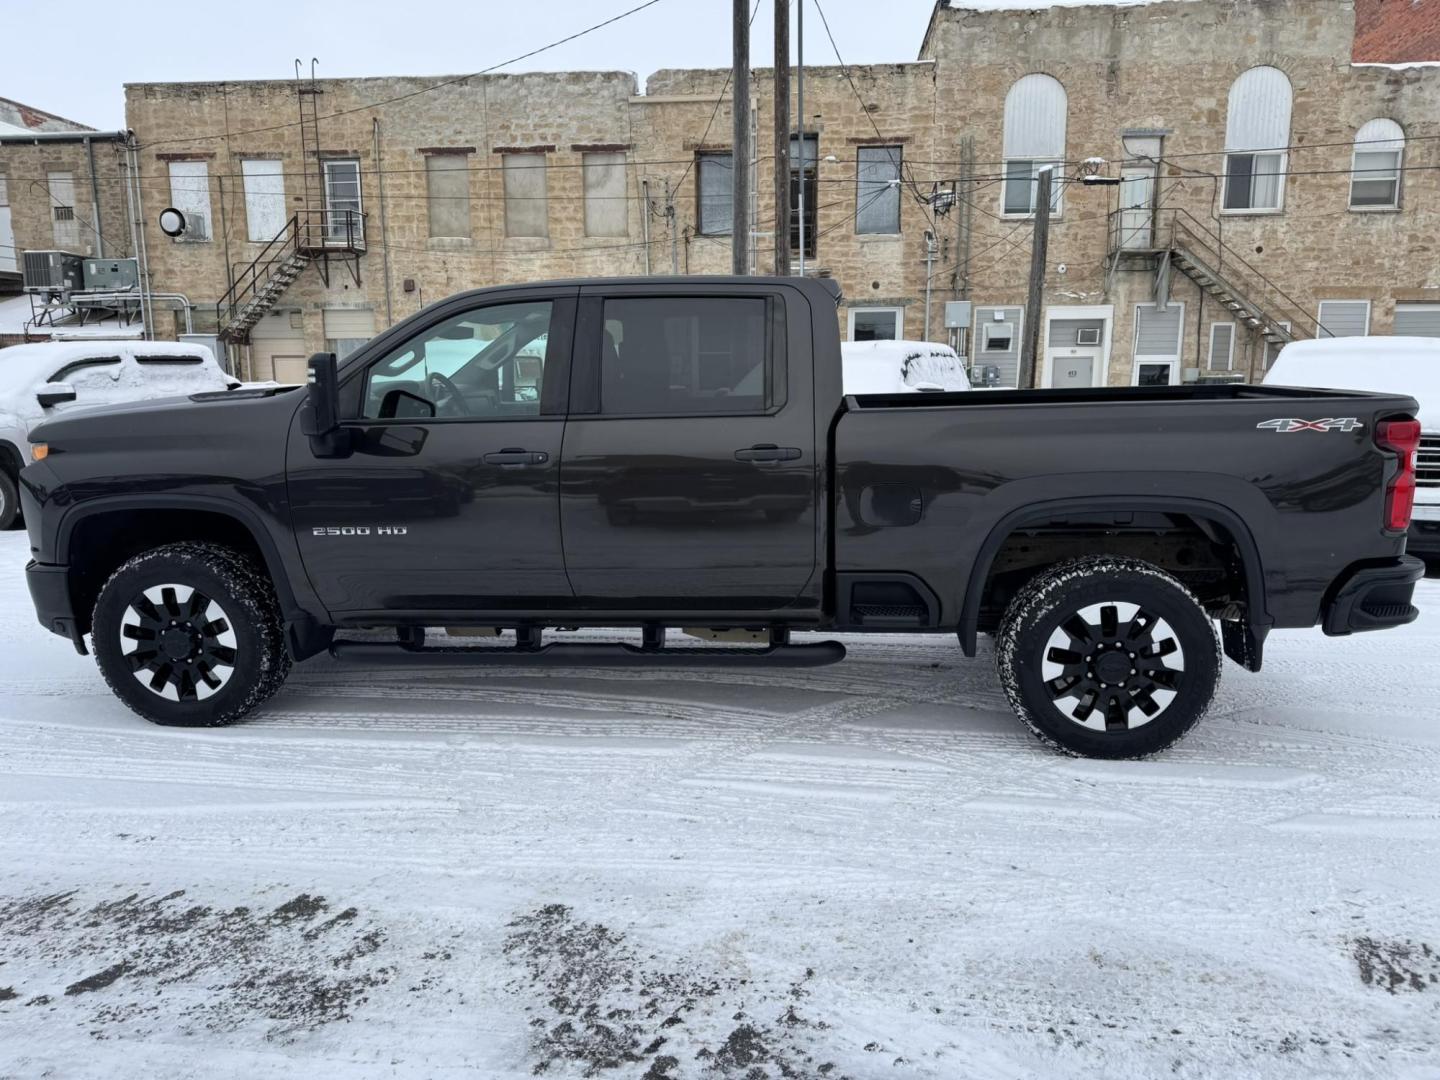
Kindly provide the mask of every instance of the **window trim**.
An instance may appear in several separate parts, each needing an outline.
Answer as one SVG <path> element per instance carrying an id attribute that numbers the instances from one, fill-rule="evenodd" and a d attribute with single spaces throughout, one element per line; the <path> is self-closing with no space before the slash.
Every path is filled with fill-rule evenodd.
<path id="1" fill-rule="evenodd" d="M 778 291 L 689 289 L 669 291 L 652 291 L 642 288 L 635 291 L 623 290 L 587 291 L 580 299 L 575 331 L 576 355 L 587 359 L 573 364 L 568 417 L 588 420 L 703 419 L 776 416 L 790 406 L 789 384 L 787 307 L 785 297 Z M 765 410 L 708 411 L 677 413 L 601 413 L 600 376 L 600 350 L 604 328 L 604 307 L 607 300 L 638 300 L 642 299 L 763 299 L 767 305 L 766 347 L 767 392 L 773 400 Z"/>
<path id="2" fill-rule="evenodd" d="M 855 305 L 847 308 L 847 329 L 846 340 L 854 343 L 855 317 L 856 313 L 877 312 L 893 312 L 896 316 L 896 337 L 892 339 L 875 339 L 901 341 L 905 340 L 904 333 L 904 305 Z"/>
<path id="3" fill-rule="evenodd" d="M 517 291 L 512 295 L 497 293 L 476 303 L 476 298 L 461 296 L 435 310 L 434 316 L 413 330 L 408 321 L 393 325 L 347 357 L 340 372 L 341 426 L 354 429 L 384 426 L 510 422 L 563 421 L 567 415 L 570 396 L 572 347 L 576 322 L 577 288 L 559 290 Z M 541 396 L 541 412 L 535 415 L 481 417 L 369 418 L 359 415 L 363 407 L 370 369 L 402 346 L 455 317 L 486 308 L 540 302 L 553 304 L 545 364 L 546 377 Z"/>
<path id="4" fill-rule="evenodd" d="M 204 363 L 203 357 L 196 355 L 144 355 L 138 354 L 134 356 L 135 363 L 142 365 L 169 366 L 180 366 L 199 365 Z"/>
<path id="5" fill-rule="evenodd" d="M 1063 160 L 1052 158 L 1026 158 L 1016 157 L 1005 159 L 1002 164 L 1003 177 L 1000 183 L 999 208 L 1002 219 L 1018 221 L 1033 220 L 1038 214 L 1038 173 L 1035 166 L 1050 165 L 1053 177 L 1051 221 L 1062 218 L 1064 202 Z M 1030 201 L 1033 208 L 1026 212 L 1014 212 L 1006 209 L 1006 189 L 1010 182 L 1010 165 L 1026 161 L 1031 167 L 1031 182 Z"/>
<path id="6" fill-rule="evenodd" d="M 67 363 L 46 379 L 46 383 L 66 382 L 66 377 L 77 371 L 83 370 L 87 368 L 112 365 L 121 366 L 124 359 L 118 355 L 79 358 Z"/>
<path id="7" fill-rule="evenodd" d="M 1339 336 L 1331 333 L 1322 332 L 1324 325 L 1322 315 L 1323 306 L 1328 303 L 1335 304 L 1363 303 L 1366 309 L 1365 322 L 1365 329 L 1361 335 L 1345 335 L 1349 336 L 1369 336 L 1373 320 L 1373 313 L 1374 303 L 1371 299 L 1363 298 L 1332 298 L 1316 298 L 1315 318 L 1317 326 L 1317 338 L 1333 339 Z"/>
<path id="8" fill-rule="evenodd" d="M 1236 321 L 1221 321 L 1211 322 L 1207 346 L 1205 369 L 1213 371 L 1222 371 L 1233 372 L 1235 368 L 1235 349 L 1238 327 Z M 1215 367 L 1212 363 L 1214 356 L 1216 330 L 1224 325 L 1230 328 L 1230 337 L 1225 367 Z"/>
<path id="9" fill-rule="evenodd" d="M 1224 171 L 1221 177 L 1220 214 L 1235 217 L 1258 216 L 1271 216 L 1284 213 L 1285 209 L 1288 174 L 1288 150 L 1227 150 L 1224 154 Z M 1257 207 L 1253 206 L 1231 208 L 1225 206 L 1230 177 L 1230 162 L 1233 157 L 1240 156 L 1256 157 L 1263 155 L 1273 155 L 1279 158 L 1277 182 L 1276 203 L 1275 207 Z M 1255 174 L 1252 167 L 1251 177 L 1251 200 L 1253 203 L 1253 186 Z"/>
<path id="10" fill-rule="evenodd" d="M 1351 168 L 1347 207 L 1350 211 L 1358 213 L 1393 212 L 1402 209 L 1404 162 L 1404 150 L 1378 151 L 1361 151 L 1357 145 L 1352 155 Z M 1389 203 L 1356 205 L 1355 200 L 1355 184 L 1362 181 L 1374 182 L 1382 180 L 1393 182 L 1393 198 Z M 1363 178 L 1357 167 L 1358 156 L 1362 153 L 1394 153 L 1395 162 L 1390 175 L 1374 176 L 1375 170 L 1366 170 Z"/>

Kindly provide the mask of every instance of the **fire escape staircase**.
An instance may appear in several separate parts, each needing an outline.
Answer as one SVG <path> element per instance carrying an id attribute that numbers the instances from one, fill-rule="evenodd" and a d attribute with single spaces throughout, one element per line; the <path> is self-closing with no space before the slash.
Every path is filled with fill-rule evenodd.
<path id="1" fill-rule="evenodd" d="M 293 214 L 250 263 L 232 274 L 232 285 L 217 304 L 218 333 L 225 342 L 246 343 L 254 326 L 313 262 L 328 286 L 332 261 L 343 262 L 358 287 L 360 283 L 359 257 L 365 253 L 365 215 L 358 210 L 326 208 L 324 167 L 319 147 L 317 98 L 321 92 L 312 75 L 310 82 L 298 86 L 305 208 Z"/>
<path id="2" fill-rule="evenodd" d="M 1280 346 L 1302 337 L 1319 336 L 1321 328 L 1316 318 L 1214 232 L 1186 211 L 1174 207 L 1154 211 L 1154 221 L 1137 224 L 1135 211 L 1121 210 L 1113 214 L 1107 284 L 1120 269 L 1149 269 L 1154 271 L 1156 302 L 1168 302 L 1171 272 L 1181 272 L 1233 316 L 1234 320 L 1259 334 L 1266 342 Z"/>

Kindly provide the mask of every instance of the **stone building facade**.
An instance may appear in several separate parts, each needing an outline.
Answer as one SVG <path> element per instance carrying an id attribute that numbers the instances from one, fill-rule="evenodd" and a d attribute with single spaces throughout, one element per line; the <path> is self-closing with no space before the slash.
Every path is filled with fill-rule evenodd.
<path id="1" fill-rule="evenodd" d="M 1386 53 L 1359 55 L 1356 4 L 1368 41 L 1383 12 L 1372 0 L 1183 0 L 981 12 L 940 0 L 913 63 L 805 69 L 805 147 L 792 146 L 791 171 L 808 196 L 806 272 L 833 275 L 843 287 L 842 336 L 946 339 L 944 303 L 971 300 L 973 326 L 952 336 L 982 375 L 1013 385 L 1030 312 L 1025 311 L 1037 177 L 1049 166 L 1058 194 L 1050 233 L 1036 386 L 1256 377 L 1284 340 L 1324 333 L 1440 332 L 1440 180 L 1435 167 L 1440 68 L 1386 66 Z M 727 272 L 731 263 L 727 187 L 734 168 L 727 70 L 659 70 L 640 88 L 632 74 L 616 72 L 126 86 L 127 119 L 139 146 L 142 212 L 154 288 L 183 292 L 230 324 L 234 362 L 251 377 L 297 377 L 309 352 L 351 346 L 446 294 L 480 285 L 571 276 Z M 774 227 L 770 70 L 753 73 L 752 269 L 771 271 Z M 269 290 L 260 315 L 245 300 L 284 267 L 282 236 L 307 248 Z M 197 226 L 175 240 L 158 232 L 157 211 L 175 205 Z M 1084 173 L 1123 184 L 1086 184 Z"/>

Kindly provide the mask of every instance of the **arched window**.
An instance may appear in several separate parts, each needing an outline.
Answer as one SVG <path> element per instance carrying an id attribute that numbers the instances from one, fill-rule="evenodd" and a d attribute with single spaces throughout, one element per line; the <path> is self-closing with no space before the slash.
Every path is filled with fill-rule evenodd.
<path id="1" fill-rule="evenodd" d="M 1284 149 L 1289 144 L 1293 89 L 1288 78 L 1279 68 L 1258 66 L 1243 72 L 1232 84 L 1228 98 L 1226 148 L 1226 176 L 1223 207 L 1227 211 L 1252 212 L 1278 211 L 1281 207 L 1287 154 Z"/>
<path id="2" fill-rule="evenodd" d="M 1387 118 L 1375 118 L 1363 125 L 1356 134 L 1352 166 L 1350 205 L 1351 209 L 1398 209 L 1405 136 L 1399 124 Z"/>
<path id="3" fill-rule="evenodd" d="M 1003 139 L 1006 178 L 1003 196 L 1003 211 L 1007 216 L 1028 216 L 1035 212 L 1036 179 L 1043 168 L 1058 167 L 1064 160 L 1068 101 L 1064 86 L 1050 75 L 1032 73 L 1017 80 L 1008 92 L 1005 103 Z M 1052 191 L 1052 211 L 1059 211 L 1061 186 L 1058 175 Z"/>

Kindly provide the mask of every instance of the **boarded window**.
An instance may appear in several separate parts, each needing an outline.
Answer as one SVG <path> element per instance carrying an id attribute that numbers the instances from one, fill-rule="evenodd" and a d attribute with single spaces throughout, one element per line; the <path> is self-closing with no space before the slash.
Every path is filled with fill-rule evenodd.
<path id="1" fill-rule="evenodd" d="M 286 211 L 282 165 L 281 160 L 247 159 L 242 161 L 242 172 L 248 240 L 252 242 L 267 242 L 276 237 L 285 226 Z"/>
<path id="2" fill-rule="evenodd" d="M 1394 334 L 1398 336 L 1411 336 L 1440 337 L 1440 304 L 1397 303 L 1395 313 Z"/>
<path id="3" fill-rule="evenodd" d="M 608 237 L 625 237 L 629 235 L 627 184 L 624 152 L 591 152 L 583 154 L 585 232 L 587 236 Z"/>
<path id="4" fill-rule="evenodd" d="M 733 155 L 728 152 L 704 152 L 697 155 L 698 215 L 698 232 L 705 235 L 729 235 L 732 230 Z"/>
<path id="5" fill-rule="evenodd" d="M 78 253 L 81 243 L 81 224 L 76 215 L 76 188 L 74 174 L 68 171 L 49 171 L 46 182 L 50 199 L 53 236 L 56 248 Z"/>
<path id="6" fill-rule="evenodd" d="M 900 146 L 859 147 L 857 158 L 856 233 L 870 233 L 891 234 L 900 232 L 900 185 L 902 150 Z"/>
<path id="7" fill-rule="evenodd" d="M 1233 369 L 1233 353 L 1236 324 L 1228 322 L 1211 324 L 1208 364 L 1209 370 L 1228 371 Z"/>
<path id="8" fill-rule="evenodd" d="M 503 168 L 506 235 L 510 237 L 548 237 L 547 181 L 546 156 L 540 153 L 510 153 L 503 156 Z"/>
<path id="9" fill-rule="evenodd" d="M 1320 302 L 1318 314 L 1320 326 L 1317 337 L 1330 337 L 1363 336 L 1369 333 L 1370 302 L 1365 300 L 1332 300 Z"/>
<path id="10" fill-rule="evenodd" d="M 461 154 L 432 155 L 426 156 L 429 237 L 468 238 L 472 236 L 471 225 L 469 175 L 469 158 Z"/>
<path id="11" fill-rule="evenodd" d="M 1136 334 L 1135 355 L 1177 358 L 1180 352 L 1180 338 L 1183 322 L 1184 305 L 1173 302 L 1161 310 L 1154 305 L 1136 305 Z"/>
<path id="12" fill-rule="evenodd" d="M 209 241 L 212 236 L 212 224 L 208 167 L 206 161 L 171 161 L 169 165 L 171 205 L 183 214 L 186 222 L 185 231 L 178 239 L 185 241 Z"/>

